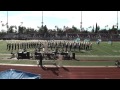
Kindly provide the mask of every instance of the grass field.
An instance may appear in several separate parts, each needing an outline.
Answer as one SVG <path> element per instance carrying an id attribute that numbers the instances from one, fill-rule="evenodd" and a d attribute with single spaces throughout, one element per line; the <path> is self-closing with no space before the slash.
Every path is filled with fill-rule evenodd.
<path id="1" fill-rule="evenodd" d="M 72 65 L 114 65 L 114 62 L 112 61 L 116 60 L 120 60 L 120 42 L 113 42 L 113 43 L 112 47 L 109 43 L 108 45 L 108 42 L 101 42 L 99 46 L 95 43 L 97 42 L 91 42 L 93 43 L 92 50 L 88 51 L 81 52 L 77 51 L 75 52 L 76 54 L 76 58 L 77 60 L 83 60 L 83 62 L 81 62 L 79 61 L 79 64 L 78 61 L 74 61 L 75 60 L 71 61 L 67 60 L 63 62 L 64 64 L 65 65 L 69 65 L 67 64 Z M 21 63 L 36 64 L 36 61 L 29 60 L 29 61 L 27 60 L 23 61 L 23 60 L 20 61 L 16 60 L 18 61 L 13 60 L 7 61 L 9 60 L 4 60 L 1 58 L 10 57 L 10 55 L 11 51 L 7 51 L 6 48 L 6 41 L 0 41 L 0 63 L 4 62 L 5 63 Z M 105 61 L 102 62 L 102 61 L 98 63 L 97 61 L 91 62 L 88 60 L 91 60 L 109 60 L 105 62 Z M 89 61 L 87 62 L 84 62 L 84 60 L 87 60 Z M 33 52 L 33 49 L 31 49 L 30 52 Z M 18 51 L 13 51 L 16 52 Z"/>

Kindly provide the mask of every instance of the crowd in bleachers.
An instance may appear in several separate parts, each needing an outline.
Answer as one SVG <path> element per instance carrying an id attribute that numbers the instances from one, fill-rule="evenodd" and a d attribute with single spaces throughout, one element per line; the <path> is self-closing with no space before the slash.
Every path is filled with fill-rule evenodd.
<path id="1" fill-rule="evenodd" d="M 62 34 L 51 35 L 47 34 L 47 35 L 35 33 L 33 34 L 19 34 L 9 33 L 5 35 L 1 35 L 0 38 L 0 39 L 11 40 L 11 39 L 18 40 L 27 40 L 25 39 L 30 40 L 73 40 L 77 38 L 78 37 L 82 40 L 87 39 L 85 38 L 89 38 L 91 41 L 95 41 L 99 38 L 100 38 L 104 41 L 106 41 L 110 39 L 114 41 L 115 39 L 115 41 L 119 41 L 120 39 L 120 35 L 118 34 L 112 34 L 98 33 L 100 34 L 92 33 L 82 33 L 78 34 L 80 33 L 76 33 L 70 34 L 72 33 Z"/>

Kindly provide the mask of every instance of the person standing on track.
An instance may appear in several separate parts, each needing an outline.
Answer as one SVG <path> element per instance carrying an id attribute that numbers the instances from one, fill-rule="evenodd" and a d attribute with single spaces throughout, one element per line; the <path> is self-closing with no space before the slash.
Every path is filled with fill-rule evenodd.
<path id="1" fill-rule="evenodd" d="M 119 67 L 120 67 L 120 61 L 118 60 L 116 60 L 115 63 L 116 66 Z"/>
<path id="2" fill-rule="evenodd" d="M 63 65 L 62 66 L 63 55 L 59 54 L 58 59 L 58 64 L 61 68 Z"/>
<path id="3" fill-rule="evenodd" d="M 42 68 L 42 63 L 43 57 L 41 53 L 40 52 L 39 59 L 39 64 Z"/>

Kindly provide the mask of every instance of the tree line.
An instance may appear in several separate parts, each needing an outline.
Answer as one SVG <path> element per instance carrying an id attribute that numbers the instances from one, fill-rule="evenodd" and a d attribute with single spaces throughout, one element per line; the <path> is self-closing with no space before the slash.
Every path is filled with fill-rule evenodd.
<path id="1" fill-rule="evenodd" d="M 105 29 L 100 29 L 100 26 L 96 23 L 95 27 L 93 26 L 94 27 L 90 27 L 92 28 L 91 31 L 89 31 L 86 29 L 87 30 L 83 29 L 82 31 L 73 25 L 72 28 L 66 26 L 62 27 L 64 28 L 62 29 L 57 26 L 55 26 L 55 29 L 49 29 L 48 30 L 47 25 L 41 26 L 42 27 L 37 27 L 38 29 L 31 28 L 27 28 L 24 26 L 17 26 L 19 27 L 12 25 L 8 27 L 7 25 L 7 32 L 6 32 L 3 30 L 0 31 L 1 34 L 7 33 L 11 33 L 26 34 L 37 33 L 42 34 L 46 34 L 44 35 L 51 34 L 56 34 L 54 33 L 61 34 L 65 33 L 63 34 L 68 33 L 101 33 L 112 34 L 116 34 L 120 33 L 119 29 L 118 31 L 117 28 L 113 25 L 114 26 L 110 29 L 108 31 L 105 27 Z"/>

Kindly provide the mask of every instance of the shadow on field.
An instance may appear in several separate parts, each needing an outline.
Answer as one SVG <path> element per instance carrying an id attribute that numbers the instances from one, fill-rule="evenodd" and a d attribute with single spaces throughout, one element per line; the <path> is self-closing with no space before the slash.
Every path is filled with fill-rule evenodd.
<path id="1" fill-rule="evenodd" d="M 49 71 L 49 70 L 53 72 L 53 74 L 57 75 L 58 77 L 59 73 L 59 67 L 47 67 L 47 71 Z"/>
<path id="2" fill-rule="evenodd" d="M 78 59 L 73 59 L 76 61 L 81 61 Z"/>
<path id="3" fill-rule="evenodd" d="M 58 76 L 59 74 L 59 67 L 55 66 L 57 67 L 49 67 L 41 66 L 41 68 L 45 71 L 49 71 L 53 72 L 53 74 Z"/>
<path id="4" fill-rule="evenodd" d="M 69 72 L 69 69 L 65 68 L 67 67 L 62 67 L 64 70 Z"/>
<path id="5" fill-rule="evenodd" d="M 68 70 L 67 68 L 62 66 L 63 67 L 59 67 L 55 64 L 56 67 L 49 67 L 41 66 L 42 69 L 46 71 L 50 71 L 55 75 L 59 76 L 59 69 L 61 68 L 68 72 L 69 72 L 69 68 Z"/>

